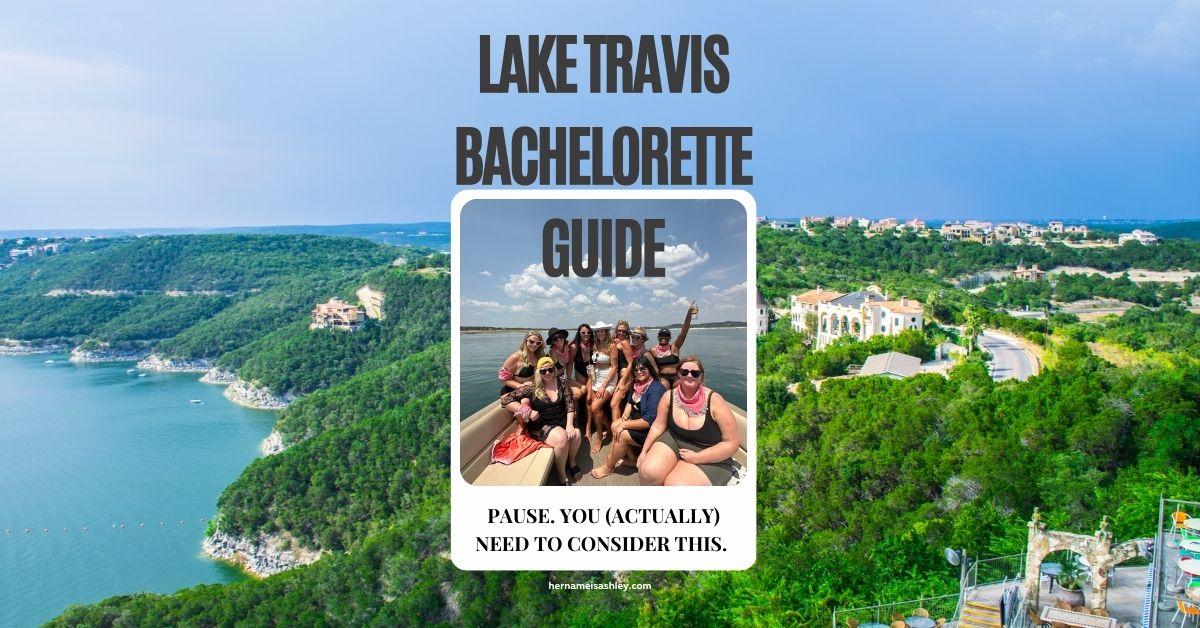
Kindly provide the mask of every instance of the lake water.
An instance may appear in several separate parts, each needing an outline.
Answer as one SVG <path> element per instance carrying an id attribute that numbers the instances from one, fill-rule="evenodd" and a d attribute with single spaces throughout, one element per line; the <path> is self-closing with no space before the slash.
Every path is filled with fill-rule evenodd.
<path id="1" fill-rule="evenodd" d="M 94 602 L 113 595 L 145 591 L 167 593 L 197 584 L 229 582 L 245 578 L 240 572 L 201 555 L 205 524 L 200 519 L 214 516 L 218 495 L 258 454 L 257 445 L 270 431 L 277 413 L 237 407 L 222 396 L 222 387 L 198 383 L 198 374 L 128 374 L 129 363 L 78 366 L 67 362 L 67 355 L 0 356 L 0 626 L 34 626 L 52 618 L 70 604 Z"/>
<path id="2" fill-rule="evenodd" d="M 706 385 L 721 393 L 731 404 L 746 409 L 747 370 L 746 357 L 746 328 L 699 328 L 690 330 L 681 351 L 682 355 L 696 354 L 704 361 Z M 516 349 L 524 334 L 520 331 L 461 334 L 461 393 L 460 420 L 465 419 L 499 397 L 500 384 L 496 374 L 506 358 Z"/>

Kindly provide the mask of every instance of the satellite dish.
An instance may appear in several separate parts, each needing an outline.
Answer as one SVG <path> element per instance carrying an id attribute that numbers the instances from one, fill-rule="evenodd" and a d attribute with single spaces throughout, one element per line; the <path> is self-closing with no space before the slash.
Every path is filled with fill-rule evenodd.
<path id="1" fill-rule="evenodd" d="M 960 556 L 958 552 L 950 548 L 944 548 L 944 556 L 948 563 L 954 566 L 959 566 L 961 562 Z"/>

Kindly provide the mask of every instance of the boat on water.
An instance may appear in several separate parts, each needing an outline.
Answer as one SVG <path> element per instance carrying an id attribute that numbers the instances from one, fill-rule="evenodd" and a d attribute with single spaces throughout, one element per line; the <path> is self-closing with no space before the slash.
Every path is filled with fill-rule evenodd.
<path id="1" fill-rule="evenodd" d="M 148 377 L 148 374 L 146 373 L 141 373 L 137 375 L 140 378 Z"/>
<path id="2" fill-rule="evenodd" d="M 202 405 L 204 403 L 202 400 L 198 399 L 191 399 L 190 402 L 192 404 L 198 404 Z"/>
<path id="3" fill-rule="evenodd" d="M 516 429 L 518 425 L 511 412 L 501 406 L 498 401 L 489 404 L 461 422 L 459 439 L 461 472 L 465 480 L 475 486 L 535 486 L 551 484 L 553 473 L 553 449 L 546 447 L 541 448 L 510 465 L 491 462 L 491 451 L 494 443 Z M 583 474 L 576 484 L 582 486 L 640 486 L 636 468 L 630 465 L 619 466 L 611 475 L 599 480 L 592 478 L 588 471 L 604 462 L 612 446 L 608 439 L 599 453 L 592 455 L 586 439 L 579 449 L 576 461 Z M 737 426 L 740 445 L 733 458 L 748 472 L 746 445 L 747 441 L 747 420 L 745 410 L 730 404 Z"/>
<path id="4" fill-rule="evenodd" d="M 44 361 L 44 364 L 54 364 L 55 362 L 56 361 L 52 359 L 48 359 Z"/>
<path id="5" fill-rule="evenodd" d="M 136 372 L 136 368 L 129 368 L 131 369 L 127 369 L 126 372 L 128 374 L 132 374 Z"/>

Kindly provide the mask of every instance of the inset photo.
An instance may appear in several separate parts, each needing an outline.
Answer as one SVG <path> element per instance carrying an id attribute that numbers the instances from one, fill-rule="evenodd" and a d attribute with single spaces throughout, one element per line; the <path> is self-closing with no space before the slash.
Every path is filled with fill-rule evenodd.
<path id="1" fill-rule="evenodd" d="M 467 201 L 458 218 L 456 317 L 457 385 L 453 392 L 457 409 L 460 470 L 465 481 L 475 486 L 734 486 L 749 474 L 747 454 L 747 392 L 754 333 L 752 268 L 748 267 L 750 217 L 743 203 L 729 198 L 567 199 L 484 198 Z"/>

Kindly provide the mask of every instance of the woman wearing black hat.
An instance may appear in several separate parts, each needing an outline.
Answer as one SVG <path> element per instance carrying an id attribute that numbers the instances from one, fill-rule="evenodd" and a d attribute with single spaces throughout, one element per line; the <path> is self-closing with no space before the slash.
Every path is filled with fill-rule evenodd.
<path id="1" fill-rule="evenodd" d="M 547 340 L 548 346 L 547 355 L 555 361 L 557 376 L 565 379 L 571 386 L 575 399 L 581 399 L 586 390 L 584 386 L 575 384 L 574 379 L 570 372 L 573 366 L 572 346 L 567 343 L 568 332 L 552 326 L 547 333 Z"/>
<path id="2" fill-rule="evenodd" d="M 568 332 L 559 328 L 553 327 L 548 330 L 546 340 L 548 347 L 547 354 L 555 360 L 555 364 L 558 376 L 563 377 L 567 377 L 567 370 L 571 365 L 571 352 L 567 342 Z"/>
<path id="3" fill-rule="evenodd" d="M 669 390 L 673 387 L 677 379 L 676 374 L 679 364 L 679 355 L 694 316 L 698 315 L 699 309 L 693 300 L 687 311 L 679 337 L 672 343 L 670 330 L 664 328 L 659 331 L 657 344 L 649 350 L 659 370 L 661 383 Z"/>

